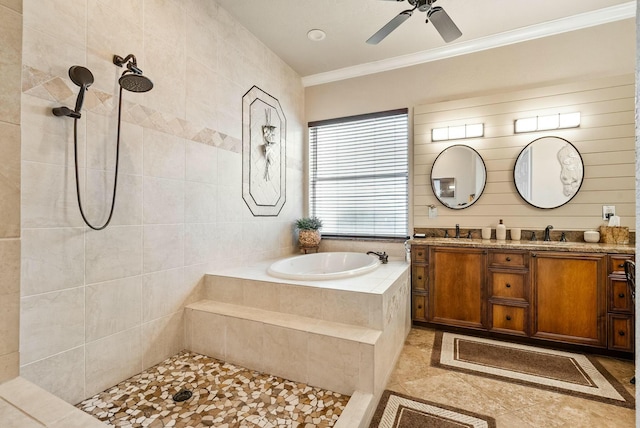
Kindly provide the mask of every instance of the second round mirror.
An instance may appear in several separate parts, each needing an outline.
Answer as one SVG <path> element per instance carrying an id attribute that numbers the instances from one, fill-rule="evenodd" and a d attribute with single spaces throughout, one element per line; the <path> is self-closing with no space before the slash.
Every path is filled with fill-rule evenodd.
<path id="1" fill-rule="evenodd" d="M 526 202 L 538 208 L 548 209 L 560 207 L 568 202 L 578 193 L 583 181 L 583 163 L 580 153 L 569 141 L 559 137 L 548 136 L 534 140 L 523 149 L 517 158 L 514 169 L 514 183 L 519 194 Z"/>

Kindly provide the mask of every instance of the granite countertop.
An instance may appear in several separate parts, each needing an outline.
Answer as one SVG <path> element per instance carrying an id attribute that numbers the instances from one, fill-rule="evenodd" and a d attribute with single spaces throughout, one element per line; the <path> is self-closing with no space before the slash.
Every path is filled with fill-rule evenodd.
<path id="1" fill-rule="evenodd" d="M 478 248 L 503 249 L 506 250 L 524 250 L 547 251 L 568 252 L 601 253 L 635 254 L 635 245 L 623 244 L 610 244 L 578 242 L 563 242 L 555 241 L 545 242 L 540 240 L 536 241 L 505 241 L 474 239 L 460 238 L 414 238 L 408 241 L 413 245 L 433 245 Z"/>

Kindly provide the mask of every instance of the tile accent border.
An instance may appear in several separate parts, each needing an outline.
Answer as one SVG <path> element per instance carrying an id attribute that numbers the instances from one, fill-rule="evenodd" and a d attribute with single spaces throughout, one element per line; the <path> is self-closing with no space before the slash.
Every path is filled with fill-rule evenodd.
<path id="1" fill-rule="evenodd" d="M 198 126 L 188 121 L 143 105 L 123 100 L 123 121 L 189 140 L 240 154 L 242 150 L 242 141 L 207 127 Z M 22 93 L 51 101 L 70 104 L 76 95 L 75 90 L 69 84 L 68 80 L 50 74 L 27 65 L 23 65 L 22 82 Z M 117 98 L 112 94 L 93 89 L 85 94 L 85 108 L 89 111 L 99 114 L 109 114 L 117 108 Z"/>

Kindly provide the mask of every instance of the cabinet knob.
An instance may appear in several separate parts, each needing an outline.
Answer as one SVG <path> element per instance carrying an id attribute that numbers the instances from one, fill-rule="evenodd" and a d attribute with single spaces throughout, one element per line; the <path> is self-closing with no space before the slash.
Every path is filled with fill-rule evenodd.
<path id="1" fill-rule="evenodd" d="M 507 283 L 506 286 L 506 288 L 511 288 L 511 284 L 509 283 Z"/>
<path id="2" fill-rule="evenodd" d="M 619 293 L 618 297 L 620 298 L 624 298 L 625 296 L 625 294 L 623 293 Z"/>
<path id="3" fill-rule="evenodd" d="M 536 253 L 532 253 L 531 256 L 532 257 L 537 257 L 537 254 Z"/>
<path id="4" fill-rule="evenodd" d="M 417 305 L 418 309 L 422 309 L 422 305 L 418 305 L 418 307 Z"/>
<path id="5" fill-rule="evenodd" d="M 418 280 L 422 280 L 422 276 L 418 276 Z"/>
<path id="6" fill-rule="evenodd" d="M 511 258 L 510 257 L 506 257 L 506 261 L 509 262 L 511 261 Z"/>
<path id="7" fill-rule="evenodd" d="M 618 268 L 624 268 L 624 263 L 622 263 L 618 265 Z"/>
<path id="8" fill-rule="evenodd" d="M 511 320 L 511 316 L 507 315 L 506 318 L 507 321 L 510 321 Z"/>
<path id="9" fill-rule="evenodd" d="M 621 330 L 617 333 L 621 336 L 625 336 L 625 332 Z"/>
<path id="10" fill-rule="evenodd" d="M 416 253 L 419 255 L 417 256 L 421 256 L 424 254 L 421 252 Z"/>

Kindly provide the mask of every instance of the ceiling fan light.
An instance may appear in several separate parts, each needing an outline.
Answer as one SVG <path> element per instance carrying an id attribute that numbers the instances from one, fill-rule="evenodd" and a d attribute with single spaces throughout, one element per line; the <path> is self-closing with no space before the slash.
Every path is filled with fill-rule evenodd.
<path id="1" fill-rule="evenodd" d="M 442 7 L 434 6 L 427 12 L 427 16 L 431 21 L 431 22 L 444 40 L 444 41 L 448 43 L 460 37 L 462 33 Z"/>

